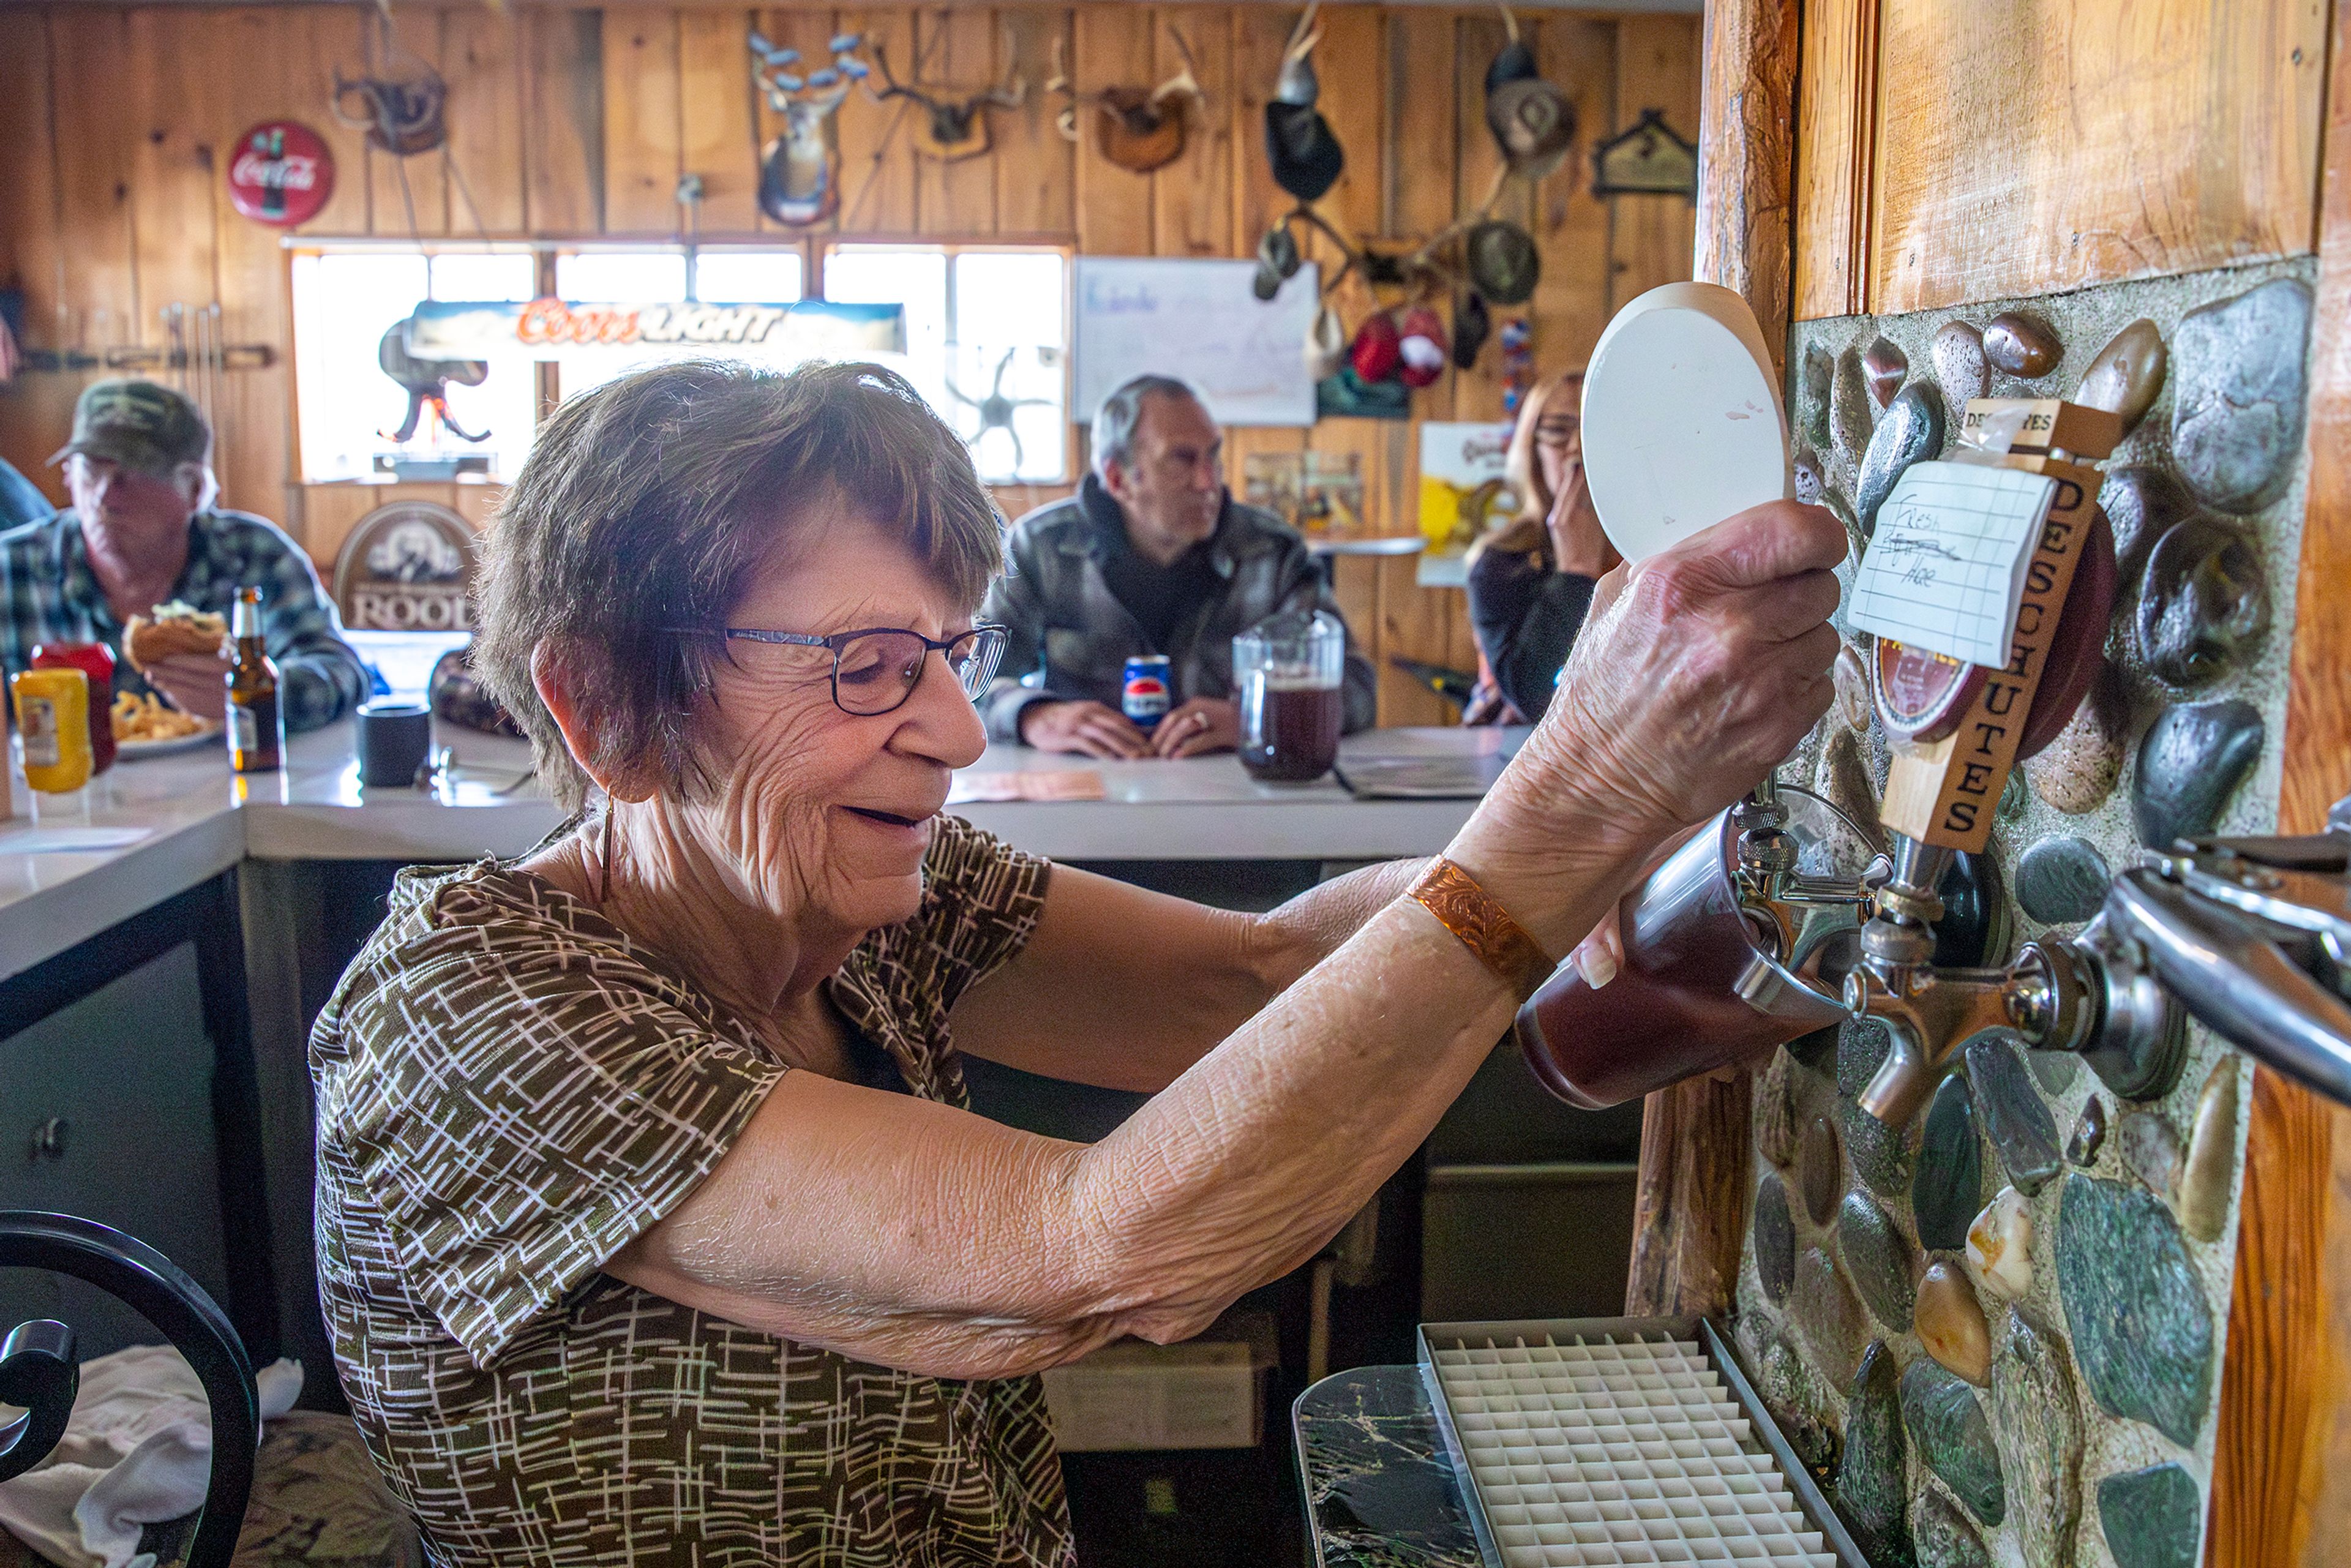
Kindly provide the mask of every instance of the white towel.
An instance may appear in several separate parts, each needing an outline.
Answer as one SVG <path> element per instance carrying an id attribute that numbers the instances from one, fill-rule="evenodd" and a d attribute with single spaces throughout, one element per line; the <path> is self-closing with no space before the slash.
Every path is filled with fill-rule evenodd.
<path id="1" fill-rule="evenodd" d="M 183 1518 L 202 1507 L 209 1482 L 212 1438 L 209 1405 L 201 1382 L 180 1353 L 168 1346 L 138 1346 L 85 1362 L 67 1432 L 44 1463 L 0 1486 L 0 1525 L 49 1559 L 71 1568 L 152 1568 L 153 1555 L 136 1551 L 143 1525 Z M 265 1423 L 290 1410 L 302 1386 L 303 1370 L 297 1361 L 281 1359 L 256 1374 L 260 1412 Z"/>

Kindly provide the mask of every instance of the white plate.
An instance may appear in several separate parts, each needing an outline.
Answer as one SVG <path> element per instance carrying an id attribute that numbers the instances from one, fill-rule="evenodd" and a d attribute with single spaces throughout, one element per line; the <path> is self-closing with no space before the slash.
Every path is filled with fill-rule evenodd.
<path id="1" fill-rule="evenodd" d="M 1616 313 L 1593 351 L 1583 386 L 1582 434 L 1587 482 L 1604 532 L 1622 556 L 1637 561 L 1754 505 L 1793 497 L 1788 426 L 1764 339 L 1750 309 L 1739 293 L 1710 284 L 1679 283 L 1651 289 Z"/>
<path id="2" fill-rule="evenodd" d="M 221 746 L 222 727 L 212 725 L 197 732 L 176 737 L 141 741 L 117 740 L 117 756 L 120 760 L 131 761 L 183 751 L 207 745 Z"/>

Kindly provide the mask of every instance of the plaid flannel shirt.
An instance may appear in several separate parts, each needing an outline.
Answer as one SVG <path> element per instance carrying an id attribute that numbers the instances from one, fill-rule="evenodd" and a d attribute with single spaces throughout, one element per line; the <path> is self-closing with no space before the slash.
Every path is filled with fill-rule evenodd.
<path id="1" fill-rule="evenodd" d="M 171 596 L 199 610 L 229 616 L 237 590 L 250 585 L 261 589 L 266 652 L 279 668 L 281 706 L 289 732 L 325 726 L 351 709 L 369 689 L 370 678 L 358 654 L 343 640 L 339 618 L 306 556 L 283 532 L 261 517 L 233 511 L 206 510 L 191 517 L 189 557 Z M 105 642 L 116 655 L 114 691 L 144 694 L 148 685 L 121 655 L 122 631 L 90 566 L 79 518 L 68 510 L 0 533 L 0 662 L 9 675 L 27 668 L 32 648 L 47 641 Z"/>

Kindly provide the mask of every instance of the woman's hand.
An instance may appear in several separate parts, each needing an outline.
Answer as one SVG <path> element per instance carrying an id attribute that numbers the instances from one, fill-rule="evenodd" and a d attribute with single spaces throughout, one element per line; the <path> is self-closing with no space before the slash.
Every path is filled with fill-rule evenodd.
<path id="1" fill-rule="evenodd" d="M 1580 886 L 1597 861 L 1630 871 L 1661 839 L 1729 805 L 1793 749 L 1832 700 L 1836 634 L 1827 622 L 1839 600 L 1834 568 L 1846 551 L 1844 529 L 1825 509 L 1782 501 L 1758 507 L 1603 580 L 1554 702 L 1450 852 L 1554 953 L 1573 945 L 1585 930 L 1547 930 L 1552 887 L 1562 876 Z"/>
<path id="2" fill-rule="evenodd" d="M 1581 456 L 1580 448 L 1567 469 L 1567 482 L 1557 491 L 1544 524 L 1551 541 L 1554 570 L 1598 579 L 1622 562 L 1620 557 L 1608 540 L 1589 495 L 1589 487 Z"/>

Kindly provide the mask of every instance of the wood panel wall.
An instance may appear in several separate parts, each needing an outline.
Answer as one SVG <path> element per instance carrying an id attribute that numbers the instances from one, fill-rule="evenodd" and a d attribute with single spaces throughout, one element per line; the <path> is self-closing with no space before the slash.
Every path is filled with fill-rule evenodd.
<path id="1" fill-rule="evenodd" d="M 327 137 L 340 166 L 335 197 L 306 235 L 407 235 L 455 236 L 668 239 L 678 234 L 677 178 L 702 175 L 701 237 L 789 239 L 756 209 L 757 148 L 778 129 L 749 82 L 743 35 L 750 25 L 814 55 L 838 29 L 881 38 L 901 79 L 978 87 L 1016 59 L 1031 83 L 1025 108 L 991 116 L 992 155 L 948 166 L 915 155 L 901 103 L 852 98 L 839 112 L 843 200 L 828 236 L 1046 240 L 1097 255 L 1246 256 L 1288 201 L 1272 183 L 1262 153 L 1262 108 L 1296 12 L 1281 5 L 1099 4 L 1063 7 L 403 9 L 389 42 L 371 6 L 0 5 L 0 282 L 24 288 L 33 347 L 162 343 L 160 308 L 222 303 L 228 340 L 277 345 L 277 367 L 232 375 L 223 417 L 225 501 L 278 518 L 324 555 L 372 500 L 295 483 L 287 264 L 276 233 L 238 217 L 227 204 L 223 167 L 232 137 L 261 119 L 297 118 Z M 1692 207 L 1679 198 L 1591 196 L 1588 146 L 1655 106 L 1687 135 L 1698 119 L 1698 18 L 1546 12 L 1521 19 L 1547 74 L 1568 89 L 1580 112 L 1579 156 L 1537 193 L 1510 198 L 1543 246 L 1544 278 L 1527 308 L 1539 369 L 1582 363 L 1615 306 L 1651 286 L 1691 276 Z M 1348 152 L 1348 171 L 1322 209 L 1345 229 L 1399 237 L 1433 234 L 1483 198 L 1497 156 L 1482 120 L 1482 74 L 1505 36 L 1492 9 L 1326 5 L 1319 58 L 1323 106 Z M 1209 101 L 1180 161 L 1140 177 L 1060 138 L 1042 86 L 1058 40 L 1081 89 L 1161 80 L 1179 62 L 1171 32 L 1182 29 Z M 327 113 L 334 72 L 387 61 L 393 47 L 427 57 L 449 81 L 448 160 L 379 153 Z M 1476 662 L 1459 592 L 1417 590 L 1410 560 L 1343 560 L 1340 589 L 1355 628 L 1377 650 L 1467 668 Z M 1301 448 L 1362 455 L 1368 513 L 1386 532 L 1411 533 L 1417 490 L 1416 429 L 1405 423 L 1331 419 L 1310 429 L 1233 431 L 1233 478 L 1249 452 Z M 0 454 L 49 486 L 39 461 L 62 440 L 82 375 L 36 372 L 0 389 Z M 1491 419 L 1502 412 L 1501 356 L 1490 346 L 1479 365 L 1416 394 L 1418 419 Z M 1444 723 L 1449 710 L 1383 661 L 1383 723 Z M 1013 516 L 1061 491 L 1008 486 L 999 498 Z M 1350 284 L 1350 325 L 1368 300 Z"/>
<path id="2" fill-rule="evenodd" d="M 1797 184 L 1796 316 L 1802 319 L 1913 310 L 2307 252 L 2315 245 L 2319 114 L 2326 80 L 2327 0 L 1813 0 L 1804 6 Z"/>

